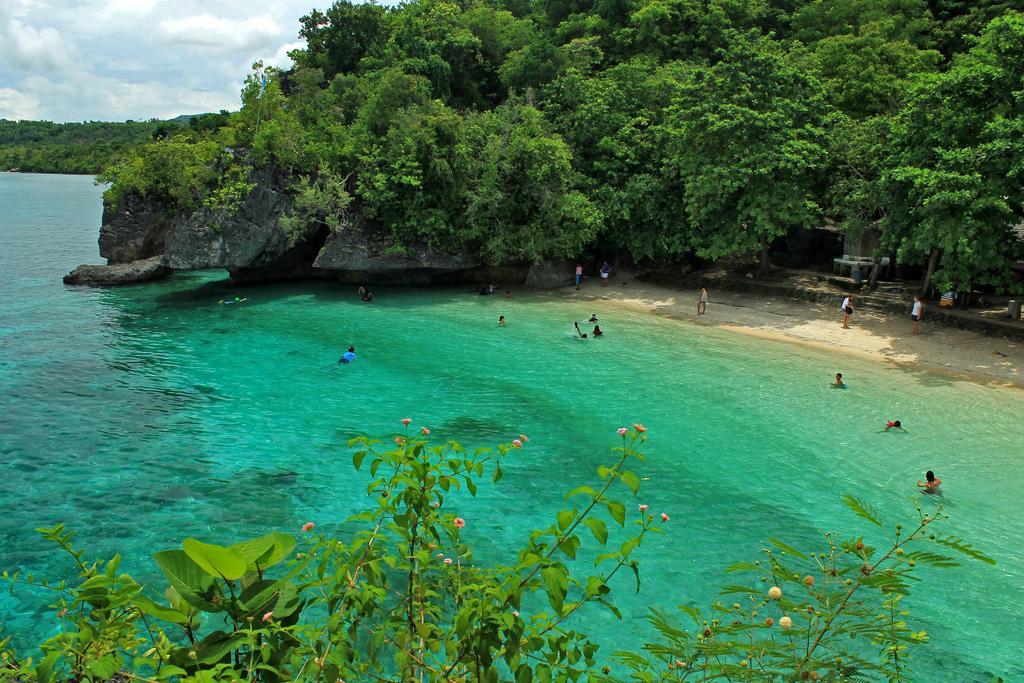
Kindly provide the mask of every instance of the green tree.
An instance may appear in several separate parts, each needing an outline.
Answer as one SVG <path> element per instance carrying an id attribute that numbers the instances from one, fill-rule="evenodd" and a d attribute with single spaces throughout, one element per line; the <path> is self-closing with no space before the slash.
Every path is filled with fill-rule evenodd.
<path id="1" fill-rule="evenodd" d="M 668 171 L 680 177 L 687 214 L 693 228 L 695 252 L 708 259 L 760 249 L 762 269 L 767 269 L 770 243 L 792 229 L 812 227 L 820 218 L 818 175 L 826 163 L 825 128 L 828 110 L 817 82 L 788 64 L 778 45 L 752 34 L 736 37 L 728 53 L 715 65 L 695 68 L 668 115 L 663 131 L 672 150 L 666 161 Z"/>
<path id="2" fill-rule="evenodd" d="M 1011 14 L 990 23 L 969 53 L 958 58 L 948 73 L 921 78 L 899 120 L 894 137 L 894 163 L 886 178 L 893 195 L 892 212 L 887 220 L 889 240 L 903 262 L 918 263 L 928 260 L 925 289 L 934 282 L 942 289 L 969 291 L 978 283 L 1008 288 L 1012 283 L 1010 265 L 1023 254 L 1022 245 L 1013 230 L 1024 215 L 1024 192 L 1021 181 L 1024 170 L 1024 124 L 1019 95 L 1024 89 L 1024 14 Z"/>
<path id="3" fill-rule="evenodd" d="M 550 132 L 541 112 L 529 106 L 505 105 L 495 111 L 466 118 L 460 130 L 460 163 L 466 170 L 466 228 L 471 238 L 480 242 L 482 253 L 489 262 L 537 261 L 554 256 L 566 258 L 577 254 L 595 235 L 600 225 L 600 213 L 581 192 L 574 190 L 571 152 L 562 139 Z"/>

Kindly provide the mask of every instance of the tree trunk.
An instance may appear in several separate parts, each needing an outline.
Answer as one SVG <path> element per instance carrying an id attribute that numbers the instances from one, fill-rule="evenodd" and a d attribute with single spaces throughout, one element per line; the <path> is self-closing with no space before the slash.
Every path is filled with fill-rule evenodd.
<path id="1" fill-rule="evenodd" d="M 938 263 L 939 255 L 939 251 L 936 247 L 933 251 L 929 260 L 925 279 L 922 288 L 922 292 L 926 295 L 930 295 L 932 287 L 932 279 Z"/>
<path id="2" fill-rule="evenodd" d="M 759 275 L 766 275 L 770 266 L 769 251 L 769 245 L 766 241 L 762 246 L 760 257 L 760 264 Z"/>
<path id="3" fill-rule="evenodd" d="M 878 284 L 879 273 L 881 268 L 881 256 L 875 256 L 874 261 L 869 280 L 869 289 L 873 290 L 877 288 Z"/>

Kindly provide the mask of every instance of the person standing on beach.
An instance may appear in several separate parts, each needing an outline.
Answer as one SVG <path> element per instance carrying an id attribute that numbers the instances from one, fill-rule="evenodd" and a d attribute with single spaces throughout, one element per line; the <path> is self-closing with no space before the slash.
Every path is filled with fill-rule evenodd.
<path id="1" fill-rule="evenodd" d="M 610 266 L 606 260 L 602 264 L 600 271 L 601 281 L 602 286 L 607 286 L 610 273 Z"/>
<path id="2" fill-rule="evenodd" d="M 707 288 L 702 286 L 700 292 L 697 307 L 697 315 L 701 315 L 705 314 L 706 310 L 706 306 L 708 298 L 708 292 Z"/>
<path id="3" fill-rule="evenodd" d="M 916 335 L 919 334 L 919 323 L 923 315 L 923 304 L 920 295 L 915 295 L 911 316 L 912 324 L 912 335 Z"/>
<path id="4" fill-rule="evenodd" d="M 842 323 L 842 329 L 849 329 L 849 321 L 854 312 L 853 304 L 854 298 L 852 294 L 846 296 L 841 305 L 841 309 L 844 315 Z"/>
<path id="5" fill-rule="evenodd" d="M 583 271 L 582 265 L 578 263 L 575 269 L 575 285 L 577 290 L 579 290 Z"/>

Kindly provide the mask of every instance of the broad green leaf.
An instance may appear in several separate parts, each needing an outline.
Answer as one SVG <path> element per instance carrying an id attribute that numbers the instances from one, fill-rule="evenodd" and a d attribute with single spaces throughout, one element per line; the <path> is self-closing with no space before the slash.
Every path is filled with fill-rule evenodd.
<path id="1" fill-rule="evenodd" d="M 186 538 L 183 544 L 184 551 L 201 569 L 211 576 L 232 580 L 240 579 L 245 573 L 247 565 L 245 558 L 237 551 L 230 548 L 204 543 L 193 538 Z"/>
<path id="2" fill-rule="evenodd" d="M 560 531 L 564 531 L 572 522 L 575 517 L 575 511 L 563 510 L 557 513 L 557 517 L 558 527 Z"/>
<path id="3" fill-rule="evenodd" d="M 203 597 L 212 586 L 214 580 L 206 573 L 182 550 L 175 549 L 159 552 L 153 555 L 157 564 L 177 593 L 183 599 L 190 604 L 210 612 L 223 611 L 223 606 L 220 607 Z"/>
<path id="4" fill-rule="evenodd" d="M 625 515 L 625 507 L 621 502 L 615 501 L 610 501 L 606 503 L 607 509 L 614 520 L 620 524 L 620 526 L 624 525 Z"/>
<path id="5" fill-rule="evenodd" d="M 640 479 L 637 474 L 631 471 L 624 471 L 620 473 L 620 478 L 625 485 L 629 488 L 634 495 L 636 495 L 640 486 Z"/>
<path id="6" fill-rule="evenodd" d="M 136 606 L 144 613 L 171 623 L 182 625 L 188 624 L 190 620 L 189 615 L 172 607 L 163 606 L 143 596 L 137 596 L 133 601 Z"/>
<path id="7" fill-rule="evenodd" d="M 554 565 L 541 570 L 541 574 L 545 584 L 547 596 L 552 607 L 557 613 L 561 613 L 568 587 L 568 578 L 566 569 L 559 565 Z"/>
<path id="8" fill-rule="evenodd" d="M 595 538 L 599 543 L 603 545 L 607 542 L 608 536 L 607 527 L 603 520 L 593 517 L 588 517 L 584 523 L 589 527 Z"/>

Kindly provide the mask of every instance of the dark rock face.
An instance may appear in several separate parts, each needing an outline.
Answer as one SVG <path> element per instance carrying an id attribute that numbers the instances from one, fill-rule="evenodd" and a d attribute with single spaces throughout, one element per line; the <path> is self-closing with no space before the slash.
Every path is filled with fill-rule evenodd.
<path id="1" fill-rule="evenodd" d="M 575 265 L 567 261 L 546 261 L 531 265 L 527 274 L 525 284 L 529 287 L 541 289 L 550 289 L 568 285 L 573 282 L 575 275 Z"/>
<path id="2" fill-rule="evenodd" d="M 107 286 L 129 284 L 157 279 L 168 275 L 174 271 L 161 263 L 161 256 L 155 256 L 151 258 L 126 263 L 107 265 L 81 265 L 62 279 L 65 284 L 74 285 Z"/>
<path id="3" fill-rule="evenodd" d="M 311 230 L 298 234 L 288 234 L 281 227 L 280 220 L 290 204 L 282 193 L 268 182 L 257 184 L 256 188 L 236 211 L 226 216 L 216 215 L 206 209 L 201 209 L 189 217 L 174 221 L 167 232 L 165 240 L 165 263 L 173 269 L 233 268 L 253 268 L 279 265 L 283 257 L 298 245 L 309 239 Z"/>
<path id="4" fill-rule="evenodd" d="M 374 230 L 374 226 L 347 226 L 332 234 L 325 226 L 287 221 L 292 202 L 273 169 L 264 169 L 253 177 L 256 187 L 234 212 L 224 215 L 202 208 L 189 215 L 171 215 L 164 206 L 137 196 L 126 197 L 118 208 L 105 207 L 100 236 L 100 254 L 108 259 L 109 267 L 82 266 L 64 280 L 73 284 L 118 284 L 156 278 L 175 270 L 226 268 L 236 283 L 251 283 L 279 280 L 322 278 L 357 284 L 432 285 L 455 285 L 469 283 L 516 282 L 542 288 L 562 286 L 572 281 L 572 265 L 567 262 L 496 266 L 486 265 L 478 252 L 468 251 L 451 255 L 419 243 L 397 249 Z"/>
<path id="5" fill-rule="evenodd" d="M 109 264 L 127 263 L 138 260 L 146 259 L 163 254 L 165 249 L 165 237 L 172 222 L 167 216 L 165 208 L 161 204 L 144 200 L 136 196 L 129 196 L 116 211 L 109 206 L 104 206 L 99 242 L 100 255 L 108 260 Z"/>
<path id="6" fill-rule="evenodd" d="M 360 230 L 348 228 L 329 234 L 312 264 L 316 269 L 333 273 L 346 282 L 370 281 L 385 284 L 432 284 L 437 277 L 469 270 L 479 267 L 481 263 L 479 258 L 468 254 L 446 254 L 422 245 L 411 246 L 398 251 Z"/>

